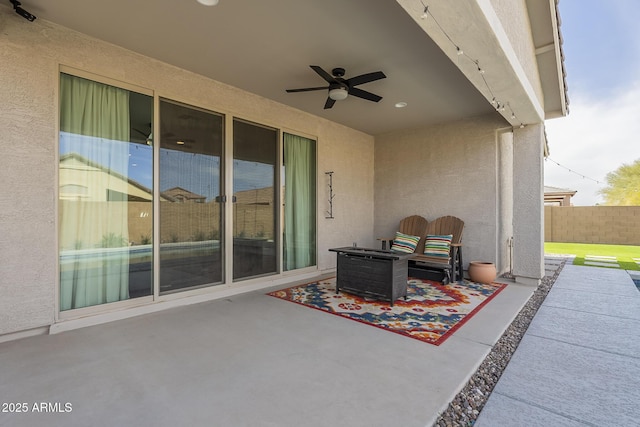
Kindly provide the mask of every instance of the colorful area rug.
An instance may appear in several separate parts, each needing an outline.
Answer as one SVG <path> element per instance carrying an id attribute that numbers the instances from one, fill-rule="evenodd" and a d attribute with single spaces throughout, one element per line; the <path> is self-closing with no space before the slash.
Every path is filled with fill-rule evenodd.
<path id="1" fill-rule="evenodd" d="M 410 278 L 408 282 L 408 293 L 406 302 L 403 298 L 398 299 L 392 308 L 387 301 L 379 301 L 343 292 L 335 294 L 335 278 L 325 280 L 267 293 L 272 296 L 371 325 L 435 345 L 441 344 L 494 297 L 505 288 L 507 284 L 483 284 L 466 281 L 445 285 L 441 283 L 427 280 Z"/>

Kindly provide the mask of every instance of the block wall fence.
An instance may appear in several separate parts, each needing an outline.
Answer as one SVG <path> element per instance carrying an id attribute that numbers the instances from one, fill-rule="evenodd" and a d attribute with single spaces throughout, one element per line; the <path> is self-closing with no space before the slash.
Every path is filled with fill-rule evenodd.
<path id="1" fill-rule="evenodd" d="M 567 207 L 551 206 L 544 206 L 544 234 L 546 242 L 581 243 L 629 245 L 640 246 L 640 206 L 571 206 Z"/>

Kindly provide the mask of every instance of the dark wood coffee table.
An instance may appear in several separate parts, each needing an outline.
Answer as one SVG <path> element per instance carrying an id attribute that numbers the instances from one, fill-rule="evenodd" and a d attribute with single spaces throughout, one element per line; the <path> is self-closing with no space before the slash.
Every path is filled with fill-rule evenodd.
<path id="1" fill-rule="evenodd" d="M 407 297 L 408 261 L 415 254 L 392 252 L 393 251 L 365 248 L 341 247 L 328 249 L 337 253 L 337 267 L 336 294 L 341 290 L 363 296 L 386 300 L 393 306 L 395 300 L 401 297 Z"/>

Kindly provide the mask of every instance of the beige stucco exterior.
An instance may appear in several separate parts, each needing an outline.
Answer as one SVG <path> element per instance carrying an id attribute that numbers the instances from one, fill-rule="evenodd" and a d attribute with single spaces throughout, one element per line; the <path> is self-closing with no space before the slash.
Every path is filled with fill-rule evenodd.
<path id="1" fill-rule="evenodd" d="M 532 83 L 532 87 L 539 99 L 543 99 L 544 95 L 541 87 L 535 54 L 534 42 L 530 35 L 522 31 L 523 28 L 527 28 L 529 24 L 528 19 L 526 0 L 490 0 L 493 8 L 508 39 L 510 44 L 513 48 L 514 53 L 528 80 Z"/>
<path id="2" fill-rule="evenodd" d="M 463 121 L 385 135 L 377 138 L 375 156 L 375 212 L 376 236 L 391 236 L 404 216 L 416 214 L 433 220 L 440 216 L 453 215 L 465 221 L 463 259 L 466 268 L 468 261 L 479 259 L 498 263 L 498 250 L 494 237 L 488 242 L 486 236 L 496 236 L 502 219 L 497 215 L 496 206 L 500 189 L 496 171 L 498 167 L 498 144 L 496 131 L 503 123 L 497 116 L 493 115 Z M 502 270 L 504 266 L 499 262 L 498 268 Z"/>
<path id="3" fill-rule="evenodd" d="M 543 149 L 545 140 L 543 124 L 537 124 L 514 130 L 514 178 L 513 203 L 514 207 L 513 220 L 513 234 L 514 240 L 513 257 L 514 261 L 513 272 L 523 283 L 537 283 L 544 274 L 544 229 L 538 224 L 543 224 Z"/>
<path id="4" fill-rule="evenodd" d="M 285 106 L 203 77 L 94 39 L 45 21 L 37 21 L 28 26 L 3 12 L 0 16 L 0 26 L 3 30 L 0 52 L 2 67 L 0 74 L 0 100 L 3 110 L 0 120 L 3 144 L 0 150 L 0 166 L 3 190 L 0 194 L 2 237 L 0 273 L 2 296 L 0 303 L 0 335 L 54 324 L 56 313 L 57 260 L 57 202 L 58 168 L 57 164 L 58 78 L 60 64 L 151 90 L 157 95 L 318 139 L 318 270 L 326 270 L 335 266 L 335 255 L 328 252 L 328 247 L 349 245 L 356 241 L 364 246 L 373 244 L 373 211 L 374 137 Z M 334 171 L 334 219 L 325 219 L 329 189 L 325 183 L 325 171 Z"/>
<path id="5" fill-rule="evenodd" d="M 443 215 L 453 215 L 465 220 L 463 263 L 477 259 L 494 262 L 503 273 L 513 264 L 515 274 L 534 285 L 542 276 L 542 150 L 544 135 L 541 115 L 524 129 L 515 129 L 498 113 L 447 123 L 373 136 L 275 102 L 43 20 L 26 25 L 4 5 L 0 7 L 0 130 L 3 136 L 0 151 L 1 186 L 0 201 L 1 246 L 0 251 L 0 335 L 41 332 L 68 322 L 57 310 L 58 264 L 58 108 L 59 68 L 87 73 L 125 87 L 221 113 L 229 120 L 235 117 L 317 139 L 317 225 L 318 247 L 317 268 L 310 272 L 281 274 L 181 295 L 144 302 L 149 306 L 172 306 L 209 299 L 334 270 L 336 262 L 328 248 L 356 244 L 367 247 L 379 247 L 376 238 L 393 234 L 401 218 L 417 213 L 431 220 Z M 535 119 L 542 95 L 535 67 L 535 47 L 530 35 L 519 27 L 526 22 L 525 2 L 512 3 L 495 0 L 492 5 L 505 9 L 496 15 L 502 20 L 514 11 L 514 19 L 497 35 L 501 42 L 512 40 L 508 54 L 521 59 L 518 67 L 526 81 L 513 93 L 529 96 L 526 117 Z M 328 171 L 333 172 L 333 218 L 326 218 L 329 205 Z M 509 240 L 515 235 L 514 260 L 510 259 Z M 476 10 L 486 10 L 490 3 L 478 2 Z M 145 312 L 138 307 L 123 308 L 135 314 Z M 226 135 L 227 148 L 231 143 L 230 135 Z M 104 320 L 119 318 L 108 314 Z"/>

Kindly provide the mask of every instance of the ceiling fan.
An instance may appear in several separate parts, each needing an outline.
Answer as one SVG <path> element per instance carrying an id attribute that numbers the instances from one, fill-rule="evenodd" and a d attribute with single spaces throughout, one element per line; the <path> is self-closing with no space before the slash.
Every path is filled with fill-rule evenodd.
<path id="1" fill-rule="evenodd" d="M 382 97 L 354 86 L 386 78 L 385 74 L 381 71 L 364 74 L 347 79 L 344 79 L 345 72 L 344 68 L 334 68 L 331 75 L 319 66 L 311 65 L 310 67 L 327 82 L 329 86 L 294 89 L 286 89 L 287 93 L 312 91 L 328 89 L 328 96 L 323 109 L 328 109 L 332 108 L 336 101 L 345 99 L 349 94 L 369 101 L 378 102 L 382 99 Z"/>

